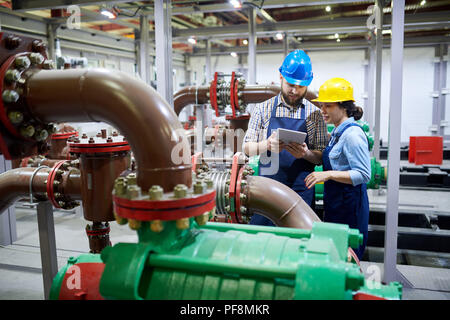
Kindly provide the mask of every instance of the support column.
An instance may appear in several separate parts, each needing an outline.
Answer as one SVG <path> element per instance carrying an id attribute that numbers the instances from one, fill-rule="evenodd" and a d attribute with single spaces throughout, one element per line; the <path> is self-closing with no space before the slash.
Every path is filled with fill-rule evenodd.
<path id="1" fill-rule="evenodd" d="M 444 60 L 447 54 L 447 45 L 445 44 L 435 46 L 434 74 L 433 105 L 432 121 L 432 125 L 430 128 L 432 135 L 439 136 L 445 136 L 445 127 L 448 125 L 445 120 L 446 97 L 446 93 L 443 91 L 446 87 L 447 73 L 447 61 Z"/>
<path id="2" fill-rule="evenodd" d="M 382 32 L 383 28 L 383 0 L 375 0 L 376 7 L 377 17 L 379 17 L 376 21 L 376 60 L 375 83 L 375 107 L 374 122 L 373 124 L 374 140 L 373 156 L 379 161 L 380 159 L 380 132 L 381 110 L 381 92 L 382 70 L 382 60 L 383 38 Z"/>
<path id="3" fill-rule="evenodd" d="M 138 66 L 139 74 L 142 80 L 148 84 L 150 84 L 150 78 L 151 80 L 150 74 L 149 51 L 149 20 L 147 15 L 140 15 L 140 29 L 138 33 L 138 43 L 137 47 L 138 51 Z"/>
<path id="4" fill-rule="evenodd" d="M 384 249 L 384 282 L 400 281 L 407 287 L 412 287 L 408 281 L 397 269 L 397 249 L 398 227 L 399 188 L 400 172 L 400 153 L 401 131 L 402 97 L 403 71 L 404 26 L 404 16 L 405 0 L 397 0 L 392 2 L 392 28 L 391 51 L 391 72 L 389 122 L 389 131 L 387 193 L 387 202 L 386 211 Z"/>
<path id="5" fill-rule="evenodd" d="M 284 36 L 283 47 L 284 57 L 286 57 L 289 52 L 289 42 L 288 35 L 285 31 Z"/>
<path id="6" fill-rule="evenodd" d="M 364 72 L 364 92 L 363 96 L 364 102 L 364 120 L 368 122 L 371 127 L 373 123 L 373 107 L 374 83 L 373 78 L 374 74 L 372 72 L 374 68 L 371 64 L 371 48 L 365 49 Z"/>
<path id="7" fill-rule="evenodd" d="M 43 276 L 44 292 L 45 299 L 48 300 L 52 283 L 54 278 L 58 271 L 56 247 L 55 233 L 53 213 L 53 207 L 50 201 L 43 202 L 40 202 L 37 206 L 37 216 L 39 235 L 39 243 L 41 252 L 42 272 Z"/>
<path id="8" fill-rule="evenodd" d="M 14 205 L 2 212 L 0 212 L 0 245 L 6 246 L 14 243 L 17 239 L 16 218 Z M 0 156 L 0 173 L 7 172 L 5 171 L 11 170 L 11 161 L 6 160 L 1 154 Z"/>
<path id="9" fill-rule="evenodd" d="M 206 68 L 205 72 L 206 82 L 207 86 L 211 81 L 212 79 L 211 60 L 211 41 L 208 37 L 208 39 L 206 39 Z"/>
<path id="10" fill-rule="evenodd" d="M 249 22 L 248 20 L 249 28 L 248 51 L 248 84 L 256 84 L 256 47 L 257 43 L 256 28 L 256 12 L 253 8 L 249 8 L 248 10 Z"/>
<path id="11" fill-rule="evenodd" d="M 171 0 L 160 0 L 155 2 L 154 12 L 155 22 L 155 42 L 156 58 L 157 80 L 157 92 L 167 101 L 170 106 L 173 106 L 173 78 L 172 55 L 172 37 L 171 14 Z"/>
<path id="12" fill-rule="evenodd" d="M 57 37 L 56 32 L 59 26 L 54 24 L 49 23 L 48 25 L 47 23 L 47 39 L 48 45 L 47 43 L 48 54 L 48 58 L 55 62 L 56 64 L 56 53 L 55 42 Z"/>

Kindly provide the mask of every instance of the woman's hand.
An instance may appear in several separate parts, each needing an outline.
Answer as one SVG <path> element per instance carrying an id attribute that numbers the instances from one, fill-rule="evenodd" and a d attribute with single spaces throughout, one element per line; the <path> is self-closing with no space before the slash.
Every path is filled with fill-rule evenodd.
<path id="1" fill-rule="evenodd" d="M 300 144 L 293 142 L 291 142 L 285 146 L 285 149 L 289 152 L 296 158 L 298 159 L 303 158 L 307 155 L 309 150 L 307 145 L 306 143 Z"/>
<path id="2" fill-rule="evenodd" d="M 330 179 L 330 172 L 328 171 L 323 171 L 321 172 L 313 172 L 308 175 L 305 179 L 305 185 L 308 189 L 312 188 L 315 184 L 319 183 L 324 182 Z"/>

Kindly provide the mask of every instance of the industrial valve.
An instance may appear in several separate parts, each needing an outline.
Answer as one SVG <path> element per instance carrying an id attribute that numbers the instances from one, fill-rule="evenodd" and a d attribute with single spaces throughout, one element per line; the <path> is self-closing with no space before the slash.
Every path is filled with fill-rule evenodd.
<path id="1" fill-rule="evenodd" d="M 209 102 L 215 111 L 217 117 L 225 114 L 225 107 L 230 106 L 232 110 L 231 118 L 236 118 L 240 116 L 243 116 L 246 110 L 246 104 L 243 98 L 243 94 L 241 90 L 245 88 L 245 81 L 241 73 L 235 73 L 233 70 L 230 82 L 225 82 L 225 74 L 216 72 L 214 76 L 214 80 L 211 82 L 209 92 L 205 93 L 209 98 L 208 102 Z"/>

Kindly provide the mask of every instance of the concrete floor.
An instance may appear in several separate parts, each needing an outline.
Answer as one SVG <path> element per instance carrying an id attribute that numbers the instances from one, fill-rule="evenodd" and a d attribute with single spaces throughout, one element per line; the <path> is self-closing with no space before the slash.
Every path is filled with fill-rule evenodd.
<path id="1" fill-rule="evenodd" d="M 4 300 L 17 299 L 30 299 L 39 300 L 44 299 L 37 220 L 35 209 L 16 208 L 17 238 L 13 245 L 5 246 L 0 246 L 0 299 Z M 450 269 L 399 265 L 398 269 L 414 285 L 414 289 L 404 288 L 403 299 L 450 300 Z M 58 264 L 59 268 L 66 264 L 68 258 L 88 252 L 88 242 L 84 231 L 87 223 L 83 218 L 81 208 L 71 212 L 63 211 L 55 211 L 54 216 Z M 450 210 L 450 192 L 434 192 L 407 190 L 400 190 L 400 206 L 425 207 L 438 210 Z M 114 244 L 120 242 L 137 242 L 137 234 L 126 226 L 120 226 L 112 221 L 111 226 L 111 239 Z M 386 195 L 372 189 L 369 193 L 371 203 L 383 205 Z M 362 261 L 362 269 L 366 272 L 368 267 L 375 265 L 380 268 L 382 277 L 382 264 Z"/>

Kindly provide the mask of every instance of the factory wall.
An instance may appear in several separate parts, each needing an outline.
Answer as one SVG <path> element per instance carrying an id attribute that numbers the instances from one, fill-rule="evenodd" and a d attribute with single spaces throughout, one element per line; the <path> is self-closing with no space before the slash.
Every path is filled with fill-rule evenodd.
<path id="1" fill-rule="evenodd" d="M 433 99 L 430 94 L 433 90 L 434 68 L 433 62 L 434 58 L 434 47 L 404 48 L 403 86 L 402 129 L 401 142 L 409 142 L 409 136 L 430 135 L 429 128 L 432 122 Z M 365 93 L 364 79 L 365 50 L 360 50 L 349 50 L 315 51 L 309 52 L 313 65 L 314 79 L 310 86 L 310 90 L 317 92 L 323 82 L 332 77 L 344 77 L 354 85 L 354 94 L 357 105 L 364 106 L 363 97 Z M 389 111 L 390 93 L 390 49 L 384 49 L 383 53 L 380 136 L 385 145 L 388 140 Z M 278 69 L 284 58 L 282 53 L 272 53 L 270 54 L 257 54 L 257 66 L 256 77 L 258 84 L 280 84 Z M 239 64 L 239 59 L 228 55 L 212 56 L 212 72 L 217 71 L 227 73 L 247 67 L 246 60 L 244 65 Z M 197 72 L 197 84 L 202 85 L 204 76 L 205 57 L 192 57 L 190 61 L 192 73 Z M 447 101 L 446 119 L 450 119 L 450 111 L 449 102 Z"/>

